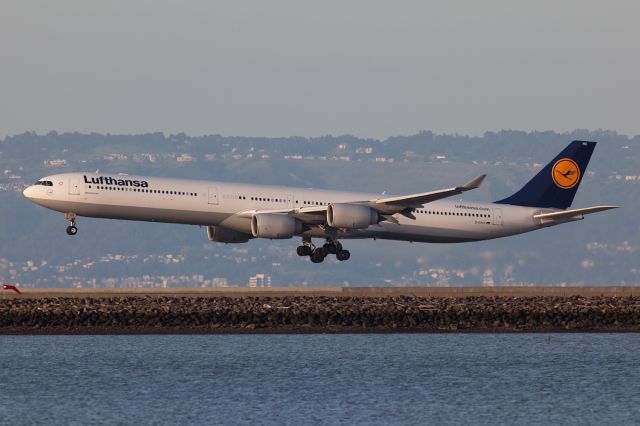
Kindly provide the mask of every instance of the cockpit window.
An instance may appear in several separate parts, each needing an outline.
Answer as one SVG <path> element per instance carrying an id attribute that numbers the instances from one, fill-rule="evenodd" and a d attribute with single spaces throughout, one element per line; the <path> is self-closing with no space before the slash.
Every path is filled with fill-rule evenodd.
<path id="1" fill-rule="evenodd" d="M 52 181 L 38 181 L 33 185 L 51 186 L 53 186 L 53 185 Z"/>

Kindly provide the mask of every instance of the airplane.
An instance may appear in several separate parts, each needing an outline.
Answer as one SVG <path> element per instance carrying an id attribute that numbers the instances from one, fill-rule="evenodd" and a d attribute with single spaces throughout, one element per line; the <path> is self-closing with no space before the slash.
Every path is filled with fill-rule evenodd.
<path id="1" fill-rule="evenodd" d="M 63 213 L 68 224 L 67 235 L 77 235 L 77 216 L 198 225 L 205 226 L 209 240 L 224 243 L 245 243 L 254 238 L 285 239 L 300 237 L 303 241 L 297 248 L 298 256 L 308 256 L 313 263 L 321 263 L 331 253 L 340 261 L 349 260 L 350 252 L 343 247 L 339 240 L 356 239 L 380 239 L 432 243 L 454 243 L 486 240 L 509 236 L 583 219 L 585 215 L 620 207 L 610 204 L 569 210 L 597 142 L 573 141 L 516 193 L 504 199 L 490 203 L 444 200 L 479 187 L 486 175 L 481 175 L 459 186 L 415 194 L 395 196 L 275 186 L 85 172 L 58 174 L 44 177 L 24 190 L 23 195 L 35 204 Z M 324 244 L 316 246 L 312 238 L 324 239 Z"/>

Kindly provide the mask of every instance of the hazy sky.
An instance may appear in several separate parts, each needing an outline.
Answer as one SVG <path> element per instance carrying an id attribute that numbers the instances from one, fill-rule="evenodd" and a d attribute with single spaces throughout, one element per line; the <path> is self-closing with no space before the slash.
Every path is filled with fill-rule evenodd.
<path id="1" fill-rule="evenodd" d="M 636 1 L 491 0 L 479 1 L 226 1 L 114 1 L 62 0 L 50 1 L 0 0 L 0 137 L 29 130 L 45 133 L 50 130 L 123 133 L 161 131 L 172 133 L 271 136 L 346 134 L 378 138 L 427 130 L 473 134 L 502 129 L 540 130 L 605 129 L 640 135 L 640 2 Z"/>

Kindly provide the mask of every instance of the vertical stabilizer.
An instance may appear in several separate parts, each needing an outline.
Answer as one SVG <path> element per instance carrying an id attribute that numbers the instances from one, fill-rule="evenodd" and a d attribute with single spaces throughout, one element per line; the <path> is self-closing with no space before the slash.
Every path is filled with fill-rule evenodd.
<path id="1" fill-rule="evenodd" d="M 510 197 L 496 202 L 497 203 L 533 207 L 565 209 L 570 207 L 583 177 L 596 143 L 587 141 L 573 141 L 557 156 L 549 163 L 532 179 L 521 189 Z"/>

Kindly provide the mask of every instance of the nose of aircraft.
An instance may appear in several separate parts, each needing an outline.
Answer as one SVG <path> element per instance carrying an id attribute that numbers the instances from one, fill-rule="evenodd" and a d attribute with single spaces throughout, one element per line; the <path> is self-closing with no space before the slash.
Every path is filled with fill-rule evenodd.
<path id="1" fill-rule="evenodd" d="M 28 198 L 28 199 L 32 198 L 34 190 L 34 187 L 32 186 L 28 186 L 23 192 L 24 197 Z"/>

